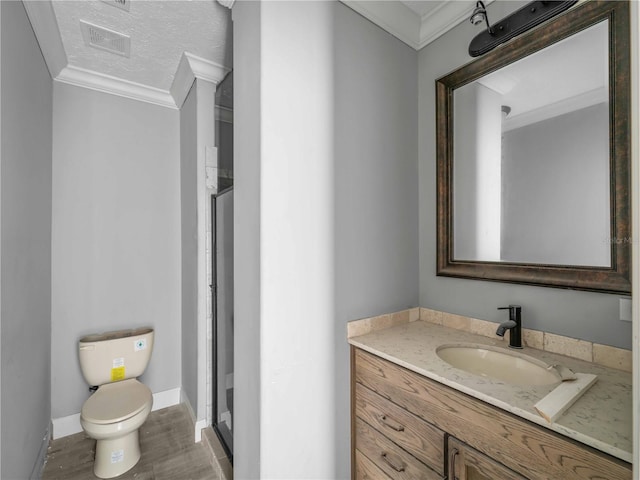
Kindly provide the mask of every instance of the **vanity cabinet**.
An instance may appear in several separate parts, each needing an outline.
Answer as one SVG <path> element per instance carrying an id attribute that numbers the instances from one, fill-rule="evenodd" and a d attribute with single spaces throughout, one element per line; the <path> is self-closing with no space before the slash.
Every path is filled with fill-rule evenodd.
<path id="1" fill-rule="evenodd" d="M 519 479 L 542 480 L 631 479 L 631 465 L 608 455 L 560 435 L 360 349 L 352 347 L 352 459 L 354 479 L 385 479 L 514 480 Z"/>
<path id="2" fill-rule="evenodd" d="M 451 480 L 493 480 L 497 479 L 512 480 L 526 480 L 526 478 L 514 472 L 483 454 L 463 443 L 453 437 L 448 437 L 448 472 Z"/>

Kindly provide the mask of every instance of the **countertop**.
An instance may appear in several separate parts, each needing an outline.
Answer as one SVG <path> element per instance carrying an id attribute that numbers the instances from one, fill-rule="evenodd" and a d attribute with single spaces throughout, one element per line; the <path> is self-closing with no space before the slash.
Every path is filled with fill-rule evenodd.
<path id="1" fill-rule="evenodd" d="M 441 326 L 419 320 L 350 338 L 348 343 L 494 406 L 628 462 L 632 463 L 632 381 L 631 374 L 569 357 L 527 347 L 517 351 L 552 365 L 564 365 L 576 373 L 590 373 L 598 376 L 597 382 L 587 391 L 555 422 L 550 424 L 535 411 L 534 405 L 553 390 L 557 385 L 536 386 L 517 386 L 468 373 L 453 367 L 441 360 L 435 349 L 441 345 L 467 343 L 507 348 L 507 342 Z"/>

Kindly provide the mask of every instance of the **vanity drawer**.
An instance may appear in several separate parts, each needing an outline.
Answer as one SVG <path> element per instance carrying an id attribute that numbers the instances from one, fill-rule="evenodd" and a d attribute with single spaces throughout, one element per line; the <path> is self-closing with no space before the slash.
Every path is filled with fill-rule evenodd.
<path id="1" fill-rule="evenodd" d="M 444 460 L 445 456 L 444 447 L 445 433 L 360 384 L 356 385 L 355 405 L 356 415 L 395 443 L 440 474 L 444 476 Z"/>
<path id="2" fill-rule="evenodd" d="M 574 441 L 437 382 L 359 349 L 354 350 L 354 381 L 378 394 L 514 471 L 532 480 L 590 480 L 596 478 L 611 480 L 627 480 L 632 478 L 631 465 L 587 446 Z"/>
<path id="3" fill-rule="evenodd" d="M 355 421 L 356 429 L 355 447 L 390 478 L 394 480 L 443 480 L 442 476 L 428 467 L 370 426 L 357 416 Z M 355 478 L 359 478 L 358 471 Z"/>
<path id="4" fill-rule="evenodd" d="M 355 480 L 392 480 L 360 451 L 356 449 L 355 456 L 355 469 L 356 473 Z"/>

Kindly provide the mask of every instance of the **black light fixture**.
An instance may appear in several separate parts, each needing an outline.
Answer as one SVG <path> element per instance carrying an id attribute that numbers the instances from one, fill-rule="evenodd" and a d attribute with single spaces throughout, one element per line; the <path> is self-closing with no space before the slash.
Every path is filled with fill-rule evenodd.
<path id="1" fill-rule="evenodd" d="M 470 22 L 474 25 L 479 25 L 484 19 L 487 24 L 487 29 L 490 34 L 494 33 L 492 28 L 490 25 L 485 5 L 481 0 L 478 0 L 475 8 L 470 18 Z"/>
<path id="2" fill-rule="evenodd" d="M 536 0 L 526 5 L 492 26 L 490 25 L 484 3 L 478 0 L 470 18 L 471 24 L 478 25 L 485 19 L 488 29 L 475 36 L 469 46 L 469 54 L 473 57 L 483 55 L 497 46 L 547 20 L 574 5 L 579 0 L 553 1 Z"/>

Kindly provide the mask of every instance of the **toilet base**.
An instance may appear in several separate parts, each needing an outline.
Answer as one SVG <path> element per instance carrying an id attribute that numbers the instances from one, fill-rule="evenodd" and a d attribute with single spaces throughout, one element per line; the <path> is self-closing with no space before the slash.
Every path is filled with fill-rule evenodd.
<path id="1" fill-rule="evenodd" d="M 126 472 L 135 466 L 141 457 L 138 429 L 128 434 L 118 438 L 97 440 L 96 445 L 96 451 L 94 465 L 94 472 L 95 476 L 105 479 L 116 477 Z"/>

